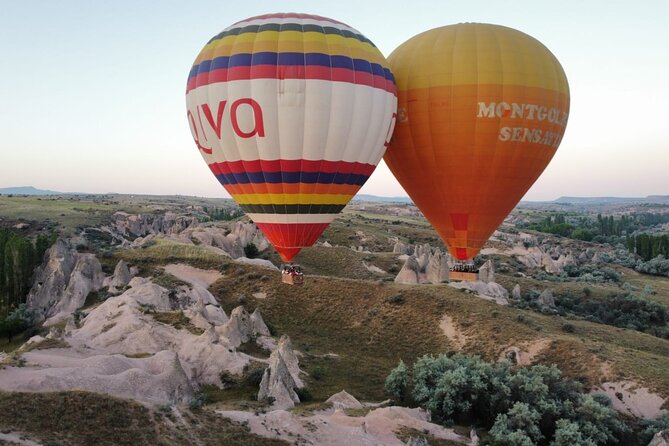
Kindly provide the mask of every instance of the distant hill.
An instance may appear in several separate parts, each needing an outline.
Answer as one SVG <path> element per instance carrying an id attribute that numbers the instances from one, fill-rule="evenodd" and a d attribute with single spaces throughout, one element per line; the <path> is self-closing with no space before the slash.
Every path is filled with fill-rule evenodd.
<path id="1" fill-rule="evenodd" d="M 652 203 L 669 204 L 669 195 L 651 195 L 653 196 L 641 197 L 561 197 L 553 201 L 553 203 L 564 204 L 615 204 Z"/>
<path id="2" fill-rule="evenodd" d="M 16 187 L 0 188 L 0 194 L 5 195 L 13 194 L 16 195 L 64 195 L 64 193 L 55 191 L 39 189 L 31 186 L 24 186 L 20 187 Z"/>
<path id="3" fill-rule="evenodd" d="M 364 194 L 357 194 L 353 199 L 354 201 L 377 202 L 377 203 L 381 202 L 386 203 L 413 203 L 409 197 L 400 197 L 402 196 L 390 197 L 379 196 Z"/>

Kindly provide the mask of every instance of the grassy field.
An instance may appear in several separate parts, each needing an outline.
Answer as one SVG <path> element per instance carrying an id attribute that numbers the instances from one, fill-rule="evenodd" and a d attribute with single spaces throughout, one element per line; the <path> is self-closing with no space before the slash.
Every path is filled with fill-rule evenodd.
<path id="1" fill-rule="evenodd" d="M 496 360 L 506 348 L 542 338 L 549 339 L 549 346 L 538 359 L 541 363 L 556 364 L 570 377 L 593 387 L 601 381 L 603 364 L 611 362 L 614 378 L 628 378 L 636 380 L 669 397 L 669 341 L 634 331 L 583 321 L 545 315 L 532 311 L 499 306 L 444 285 L 410 286 L 384 282 L 308 276 L 304 287 L 292 287 L 281 284 L 278 273 L 261 272 L 249 266 L 231 265 L 223 278 L 211 287 L 227 312 L 238 305 L 242 294 L 249 312 L 259 307 L 265 319 L 278 334 L 289 334 L 296 348 L 305 353 L 300 365 L 313 376 L 307 379 L 315 401 L 321 401 L 343 388 L 362 399 L 381 400 L 387 397 L 382 390 L 386 374 L 402 359 L 409 364 L 422 354 L 454 351 L 454 347 L 439 329 L 439 321 L 446 314 L 452 317 L 469 339 L 463 351 Z M 260 291 L 267 293 L 267 299 L 254 299 L 251 294 Z M 268 281 L 252 280 L 260 274 L 270 277 Z M 563 330 L 566 323 L 573 325 L 574 333 Z"/>

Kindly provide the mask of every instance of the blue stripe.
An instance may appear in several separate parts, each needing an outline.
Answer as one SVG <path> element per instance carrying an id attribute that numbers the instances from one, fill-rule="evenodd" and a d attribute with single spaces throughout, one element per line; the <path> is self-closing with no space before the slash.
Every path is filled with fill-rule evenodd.
<path id="1" fill-rule="evenodd" d="M 220 183 L 224 185 L 231 184 L 267 183 L 274 184 L 282 183 L 333 184 L 363 185 L 369 177 L 368 175 L 343 173 L 309 172 L 248 172 L 244 173 L 240 173 L 220 174 L 216 176 Z"/>
<path id="2" fill-rule="evenodd" d="M 199 74 L 208 72 L 213 70 L 261 65 L 302 66 L 319 66 L 335 68 L 342 68 L 382 76 L 395 84 L 394 77 L 388 68 L 364 59 L 353 59 L 349 57 L 340 55 L 331 55 L 320 53 L 305 53 L 287 52 L 283 53 L 263 52 L 256 53 L 242 53 L 229 56 L 222 56 L 209 60 L 202 61 L 199 65 L 194 65 L 189 74 L 189 79 Z"/>

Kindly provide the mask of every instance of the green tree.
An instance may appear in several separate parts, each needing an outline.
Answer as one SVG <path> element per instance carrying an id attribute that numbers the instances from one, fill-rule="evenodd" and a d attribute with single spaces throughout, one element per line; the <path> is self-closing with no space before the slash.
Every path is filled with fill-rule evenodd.
<path id="1" fill-rule="evenodd" d="M 255 244 L 253 242 L 249 242 L 245 247 L 244 245 L 244 253 L 247 258 L 252 259 L 258 257 L 259 253 L 259 251 Z"/>
<path id="2" fill-rule="evenodd" d="M 570 421 L 566 419 L 559 419 L 556 424 L 556 429 L 554 439 L 550 444 L 550 446 L 598 446 L 595 442 L 588 438 L 584 438 L 580 430 L 578 423 Z"/>
<path id="3" fill-rule="evenodd" d="M 405 401 L 407 394 L 407 389 L 409 377 L 408 376 L 408 369 L 401 359 L 398 366 L 391 371 L 385 381 L 385 390 L 398 401 L 403 402 Z"/>

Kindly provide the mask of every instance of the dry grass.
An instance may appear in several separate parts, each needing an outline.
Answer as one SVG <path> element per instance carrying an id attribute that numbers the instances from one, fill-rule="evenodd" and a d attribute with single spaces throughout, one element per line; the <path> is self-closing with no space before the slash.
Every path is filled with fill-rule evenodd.
<path id="1" fill-rule="evenodd" d="M 101 446 L 122 445 L 140 446 L 200 444 L 206 446 L 222 445 L 237 446 L 271 446 L 288 444 L 282 441 L 266 439 L 250 433 L 246 427 L 219 416 L 210 411 L 201 410 L 195 412 L 181 411 L 185 424 L 173 416 L 172 410 L 151 409 L 135 402 L 93 393 L 75 391 L 71 392 L 37 393 L 0 393 L 0 430 L 19 432 L 46 445 L 97 445 Z"/>
<path id="2" fill-rule="evenodd" d="M 69 348 L 70 346 L 67 342 L 61 339 L 55 339 L 45 339 L 40 342 L 34 342 L 28 345 L 21 349 L 22 354 L 23 353 L 34 350 L 41 350 L 57 348 Z"/>
<path id="3" fill-rule="evenodd" d="M 343 388 L 362 400 L 380 400 L 387 397 L 382 390 L 386 374 L 402 359 L 409 364 L 425 353 L 437 354 L 455 349 L 439 329 L 439 322 L 444 314 L 450 315 L 469 340 L 463 351 L 489 360 L 496 360 L 507 347 L 542 338 L 549 338 L 554 342 L 534 361 L 558 365 L 567 376 L 593 386 L 601 381 L 601 366 L 604 361 L 612 362 L 615 376 L 634 379 L 665 395 L 669 395 L 669 341 L 638 332 L 580 320 L 573 320 L 510 307 L 499 306 L 446 286 L 412 286 L 381 282 L 307 276 L 304 287 L 292 287 L 282 284 L 278 273 L 261 272 L 270 278 L 262 282 L 247 279 L 255 272 L 251 266 L 230 265 L 225 276 L 211 287 L 227 312 L 238 305 L 240 293 L 246 296 L 247 310 L 252 311 L 259 306 L 266 321 L 280 334 L 289 334 L 295 347 L 305 353 L 300 366 L 309 373 L 318 370 L 319 379 L 307 378 L 308 383 L 315 401 L 322 401 Z M 253 299 L 251 294 L 258 291 L 266 292 L 267 299 Z M 573 324 L 575 333 L 566 333 L 562 328 L 565 323 Z M 387 298 L 401 294 L 403 303 L 395 304 Z M 523 286 L 540 286 L 528 279 Z M 592 292 L 607 294 L 606 286 Z M 322 357 L 331 352 L 338 354 L 338 358 Z M 571 286 L 583 288 L 583 284 L 566 284 Z"/>
<path id="4" fill-rule="evenodd" d="M 120 250 L 116 252 L 114 257 L 117 259 L 123 259 L 132 264 L 143 266 L 150 265 L 155 266 L 181 262 L 206 269 L 216 269 L 230 260 L 226 257 L 208 250 L 204 247 L 179 243 L 159 238 L 151 245 L 141 249 L 130 249 Z"/>

